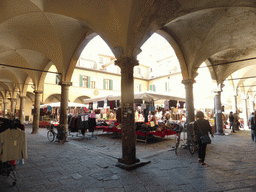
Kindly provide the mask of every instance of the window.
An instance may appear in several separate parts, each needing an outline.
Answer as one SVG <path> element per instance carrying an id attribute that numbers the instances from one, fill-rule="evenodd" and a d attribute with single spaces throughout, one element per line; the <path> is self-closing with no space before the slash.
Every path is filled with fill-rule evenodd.
<path id="1" fill-rule="evenodd" d="M 91 88 L 95 89 L 96 87 L 96 82 L 95 81 L 91 81 Z"/>
<path id="2" fill-rule="evenodd" d="M 90 88 L 91 83 L 90 82 L 90 77 L 88 76 L 80 75 L 80 87 L 83 87 Z"/>
<path id="3" fill-rule="evenodd" d="M 138 66 L 137 70 L 137 74 L 141 74 L 141 70 Z"/>
<path id="4" fill-rule="evenodd" d="M 117 73 L 120 74 L 121 72 L 120 66 L 119 68 L 117 65 Z"/>
<path id="5" fill-rule="evenodd" d="M 138 86 L 139 90 L 140 93 L 142 90 L 142 85 L 140 83 Z"/>
<path id="6" fill-rule="evenodd" d="M 165 90 L 167 93 L 168 89 L 168 82 L 165 82 Z"/>
<path id="7" fill-rule="evenodd" d="M 58 85 L 60 81 L 60 78 L 58 74 L 56 74 L 55 83 Z"/>
<path id="8" fill-rule="evenodd" d="M 103 89 L 106 90 L 113 90 L 113 80 L 109 79 L 104 79 L 103 84 Z"/>
<path id="9" fill-rule="evenodd" d="M 104 62 L 103 63 L 104 59 L 103 57 L 99 57 L 99 63 L 101 64 L 105 63 Z"/>
<path id="10" fill-rule="evenodd" d="M 154 85 L 150 85 L 150 91 L 152 91 L 156 92 L 156 86 Z"/>

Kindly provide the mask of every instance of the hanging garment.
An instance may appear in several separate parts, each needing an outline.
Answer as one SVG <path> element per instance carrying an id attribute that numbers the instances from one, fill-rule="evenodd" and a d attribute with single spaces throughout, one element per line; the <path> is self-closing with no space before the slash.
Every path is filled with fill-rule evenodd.
<path id="1" fill-rule="evenodd" d="M 169 110 L 169 101 L 167 100 L 165 100 L 164 104 L 164 108 L 165 110 Z"/>
<path id="2" fill-rule="evenodd" d="M 7 129 L 7 130 L 1 133 L 0 136 L 0 142 L 1 148 L 0 152 L 2 156 L 2 160 L 0 161 L 5 162 L 15 160 L 19 160 L 23 158 L 25 159 L 29 158 L 27 156 L 27 148 L 26 141 L 25 132 L 20 130 L 21 129 Z"/>
<path id="3" fill-rule="evenodd" d="M 93 110 L 93 102 L 90 102 L 89 105 L 89 110 Z"/>
<path id="4" fill-rule="evenodd" d="M 98 107 L 104 107 L 104 101 L 99 101 L 98 103 Z"/>
<path id="5" fill-rule="evenodd" d="M 175 100 L 171 100 L 170 99 L 169 104 L 170 109 L 172 107 L 176 108 L 177 106 L 177 101 Z"/>
<path id="6" fill-rule="evenodd" d="M 184 108 L 184 106 L 185 102 L 181 101 L 179 101 L 179 108 Z"/>

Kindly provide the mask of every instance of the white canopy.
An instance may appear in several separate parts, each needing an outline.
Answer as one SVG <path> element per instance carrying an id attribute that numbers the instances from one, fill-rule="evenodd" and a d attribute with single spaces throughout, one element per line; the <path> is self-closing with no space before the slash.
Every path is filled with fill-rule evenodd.
<path id="1" fill-rule="evenodd" d="M 40 105 L 40 108 L 43 108 L 48 106 L 55 107 L 60 107 L 60 102 L 55 102 L 57 103 L 51 103 Z M 85 104 L 70 102 L 68 102 L 68 107 L 86 107 L 86 105 Z"/>
<path id="2" fill-rule="evenodd" d="M 153 101 L 160 100 L 174 100 L 181 101 L 185 102 L 185 98 L 171 96 L 169 95 L 165 95 L 152 92 L 141 92 L 139 93 L 135 93 L 134 95 L 134 99 L 142 99 L 146 101 L 150 101 L 155 100 Z M 90 99 L 86 99 L 82 100 L 87 104 L 91 102 L 94 102 L 106 100 L 120 100 L 121 98 L 121 96 L 114 96 L 110 95 L 109 96 L 94 98 Z"/>

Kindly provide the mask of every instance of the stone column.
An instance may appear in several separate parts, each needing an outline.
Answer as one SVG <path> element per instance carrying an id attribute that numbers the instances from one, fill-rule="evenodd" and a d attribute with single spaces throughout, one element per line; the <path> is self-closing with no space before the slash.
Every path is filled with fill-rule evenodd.
<path id="1" fill-rule="evenodd" d="M 15 110 L 17 99 L 15 98 L 10 98 L 11 104 L 11 118 L 14 118 L 15 116 Z"/>
<path id="2" fill-rule="evenodd" d="M 40 111 L 40 100 L 41 94 L 44 92 L 40 91 L 34 91 L 35 95 L 34 108 L 33 125 L 32 130 L 32 134 L 37 134 L 39 129 L 39 125 Z"/>
<path id="3" fill-rule="evenodd" d="M 186 96 L 185 103 L 186 101 L 186 122 L 189 123 L 195 121 L 194 107 L 193 90 L 193 83 L 195 83 L 195 80 L 193 79 L 185 79 L 187 80 L 183 80 L 182 82 L 185 86 Z"/>
<path id="4" fill-rule="evenodd" d="M 243 113 L 244 125 L 244 129 L 249 130 L 248 125 L 247 127 L 248 123 L 248 112 L 247 101 L 248 99 L 246 95 L 243 99 L 244 105 Z M 239 130 L 239 127 L 236 128 Z"/>
<path id="5" fill-rule="evenodd" d="M 232 110 L 234 114 L 238 112 L 237 107 L 237 96 L 239 95 L 235 94 L 233 96 L 232 109 Z"/>
<path id="6" fill-rule="evenodd" d="M 215 116 L 216 124 L 215 122 L 216 128 L 216 132 L 217 130 L 216 134 L 223 135 L 223 124 L 222 115 L 221 100 L 221 91 L 215 91 L 214 102 L 215 110 L 214 114 L 215 112 Z"/>
<path id="7" fill-rule="evenodd" d="M 254 98 L 251 94 L 250 99 L 250 108 L 249 106 L 250 110 L 250 114 L 251 113 L 255 111 L 254 108 Z"/>
<path id="8" fill-rule="evenodd" d="M 61 85 L 61 97 L 60 114 L 60 128 L 65 131 L 67 137 L 68 127 L 68 122 L 67 113 L 68 107 L 69 91 L 69 87 L 72 86 L 72 82 L 69 82 L 63 81 L 58 84 Z"/>
<path id="9" fill-rule="evenodd" d="M 7 117 L 7 110 L 8 100 L 4 100 L 3 102 L 4 106 L 3 115 L 5 117 Z"/>
<path id="10" fill-rule="evenodd" d="M 21 123 L 24 124 L 25 120 L 24 113 L 25 102 L 26 96 L 20 96 L 20 111 L 19 118 Z"/>
<path id="11" fill-rule="evenodd" d="M 140 160 L 136 158 L 136 145 L 135 147 L 136 141 L 135 129 L 134 108 L 133 106 L 134 102 L 134 87 L 133 70 L 134 66 L 138 65 L 138 61 L 135 59 L 128 57 L 123 57 L 115 61 L 115 65 L 119 66 L 121 69 L 121 114 L 122 136 L 122 158 L 117 161 L 119 162 L 126 165 L 131 165 L 139 162 Z"/>

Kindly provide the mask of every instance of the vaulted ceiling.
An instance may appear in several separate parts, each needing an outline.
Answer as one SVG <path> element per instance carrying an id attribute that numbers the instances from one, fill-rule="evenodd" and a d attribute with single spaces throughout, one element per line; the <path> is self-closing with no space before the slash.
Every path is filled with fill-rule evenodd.
<path id="1" fill-rule="evenodd" d="M 156 31 L 167 39 L 173 47 L 180 62 L 183 78 L 190 79 L 196 76 L 198 67 L 205 61 L 209 67 L 212 77 L 219 85 L 229 77 L 237 78 L 252 76 L 256 71 L 255 67 L 256 45 L 256 4 L 254 0 L 175 0 L 171 1 L 166 0 L 48 0 L 0 0 L 0 90 L 2 94 L 8 92 L 13 96 L 17 90 L 25 95 L 26 83 L 31 79 L 36 90 L 42 89 L 45 76 L 45 71 L 49 69 L 50 65 L 54 64 L 61 75 L 62 80 L 70 81 L 77 60 L 84 47 L 95 35 L 100 35 L 110 47 L 117 58 L 123 56 L 136 57 L 142 44 Z M 254 78 L 237 80 L 235 86 L 251 84 L 256 84 Z M 253 90 L 253 87 L 246 87 L 246 92 Z M 246 68 L 240 72 L 234 73 L 242 68 Z"/>

